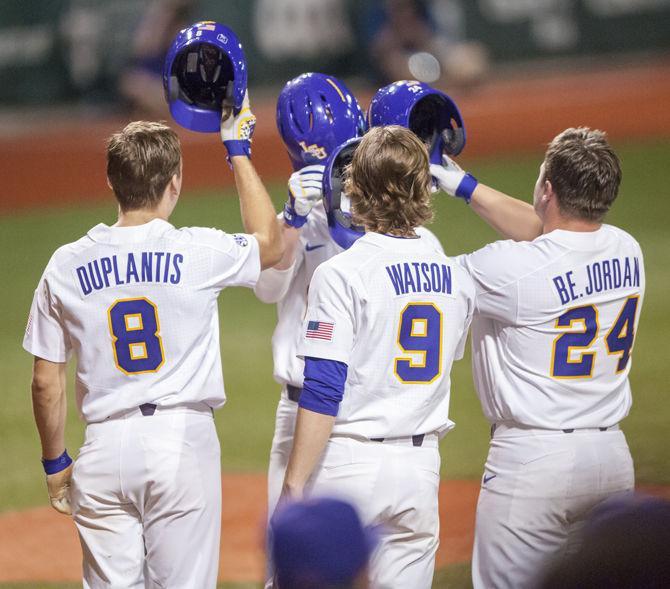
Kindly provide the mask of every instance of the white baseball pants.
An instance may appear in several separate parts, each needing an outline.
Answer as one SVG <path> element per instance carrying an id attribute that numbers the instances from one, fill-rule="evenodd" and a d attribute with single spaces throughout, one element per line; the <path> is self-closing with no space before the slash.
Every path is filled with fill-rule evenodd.
<path id="1" fill-rule="evenodd" d="M 203 406 L 202 410 L 181 408 L 159 409 L 151 416 L 143 416 L 139 409 L 129 412 L 122 417 L 87 425 L 85 442 L 74 465 L 72 496 L 73 517 L 79 533 L 83 552 L 84 588 L 137 588 L 204 589 L 216 587 L 219 557 L 221 505 L 220 447 L 211 411 Z"/>
<path id="2" fill-rule="evenodd" d="M 602 432 L 598 428 L 566 432 L 513 427 L 499 424 L 493 433 L 478 502 L 472 569 L 474 589 L 533 588 L 547 561 L 570 553 L 578 548 L 577 536 L 591 509 L 611 495 L 633 491 L 634 476 L 632 459 L 623 433 L 614 427 Z"/>
<path id="3" fill-rule="evenodd" d="M 438 498 L 440 474 L 440 459 L 437 434 L 426 435 L 422 447 L 414 447 L 411 438 L 380 442 L 335 436 L 329 440 L 322 463 L 316 472 L 310 494 L 337 497 L 350 501 L 357 507 L 364 525 L 379 526 L 379 545 L 370 562 L 371 587 L 375 589 L 427 589 L 431 587 L 439 538 Z"/>

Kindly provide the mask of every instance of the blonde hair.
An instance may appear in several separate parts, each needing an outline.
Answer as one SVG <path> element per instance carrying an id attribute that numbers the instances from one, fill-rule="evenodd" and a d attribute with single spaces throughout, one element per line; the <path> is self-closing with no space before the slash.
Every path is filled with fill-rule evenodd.
<path id="1" fill-rule="evenodd" d="M 112 135 L 107 143 L 107 176 L 122 210 L 124 211 L 155 207 L 159 202 L 169 182 L 175 174 L 180 175 L 181 152 L 179 139 L 175 132 L 165 124 L 158 122 L 135 121 L 130 123 L 121 131 Z"/>
<path id="2" fill-rule="evenodd" d="M 621 178 L 620 160 L 608 142 L 604 132 L 584 127 L 567 129 L 555 137 L 549 145 L 545 155 L 545 179 L 551 183 L 558 200 L 559 209 L 564 215 L 598 222 L 604 218 L 617 196 Z"/>
<path id="3" fill-rule="evenodd" d="M 364 136 L 355 152 L 351 163 L 345 172 L 344 190 L 351 200 L 351 211 L 355 222 L 365 225 L 367 229 L 375 232 L 409 234 L 415 228 L 433 219 L 431 203 L 429 160 L 425 145 L 414 133 L 403 127 L 393 125 L 382 127 L 374 127 Z"/>

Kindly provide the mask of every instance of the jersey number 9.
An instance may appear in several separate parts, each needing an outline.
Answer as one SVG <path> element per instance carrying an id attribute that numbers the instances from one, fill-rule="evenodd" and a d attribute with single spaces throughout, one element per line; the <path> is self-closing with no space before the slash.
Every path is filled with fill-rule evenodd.
<path id="1" fill-rule="evenodd" d="M 394 359 L 394 372 L 399 381 L 405 384 L 428 384 L 434 382 L 441 373 L 442 362 L 441 358 L 442 354 L 441 346 L 442 342 L 442 313 L 433 303 L 408 303 L 401 312 L 400 317 L 397 342 L 404 355 Z"/>
<path id="2" fill-rule="evenodd" d="M 108 310 L 108 317 L 109 327 L 112 338 L 114 357 L 117 368 L 127 375 L 156 372 L 160 369 L 164 362 L 164 353 L 160 331 L 160 327 L 156 304 L 145 298 L 118 299 Z"/>

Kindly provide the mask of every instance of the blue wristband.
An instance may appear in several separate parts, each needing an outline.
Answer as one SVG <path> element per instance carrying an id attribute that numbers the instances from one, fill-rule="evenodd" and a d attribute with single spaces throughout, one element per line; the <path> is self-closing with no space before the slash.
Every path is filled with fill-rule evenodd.
<path id="1" fill-rule="evenodd" d="M 47 475 L 55 474 L 65 469 L 72 464 L 73 460 L 71 458 L 67 453 L 66 449 L 60 456 L 54 459 L 42 459 L 42 462 L 44 470 Z"/>
<path id="2" fill-rule="evenodd" d="M 472 195 L 478 183 L 477 179 L 470 174 L 466 173 L 456 190 L 456 196 L 462 198 L 469 204 L 471 200 Z"/>
<path id="3" fill-rule="evenodd" d="M 231 140 L 227 141 L 223 141 L 224 145 L 227 150 L 229 158 L 235 156 L 244 156 L 251 157 L 251 144 L 249 140 Z"/>
<path id="4" fill-rule="evenodd" d="M 288 226 L 296 228 L 300 228 L 305 224 L 307 220 L 307 216 L 303 216 L 296 213 L 294 208 L 290 202 L 286 202 L 283 211 L 284 221 Z"/>

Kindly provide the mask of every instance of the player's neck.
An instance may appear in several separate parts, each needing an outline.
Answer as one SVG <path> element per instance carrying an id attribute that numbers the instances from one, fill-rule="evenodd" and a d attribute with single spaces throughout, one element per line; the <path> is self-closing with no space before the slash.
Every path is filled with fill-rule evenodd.
<path id="1" fill-rule="evenodd" d="M 596 222 L 588 220 L 570 217 L 566 217 L 561 215 L 547 215 L 543 220 L 543 233 L 546 234 L 558 229 L 559 230 L 578 232 L 593 232 L 598 230 L 602 227 L 602 222 Z"/>
<path id="2" fill-rule="evenodd" d="M 168 220 L 168 216 L 164 212 L 159 209 L 137 209 L 139 210 L 124 211 L 119 210 L 117 223 L 114 225 L 118 227 L 136 226 L 145 224 L 157 219 Z"/>

